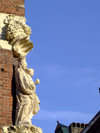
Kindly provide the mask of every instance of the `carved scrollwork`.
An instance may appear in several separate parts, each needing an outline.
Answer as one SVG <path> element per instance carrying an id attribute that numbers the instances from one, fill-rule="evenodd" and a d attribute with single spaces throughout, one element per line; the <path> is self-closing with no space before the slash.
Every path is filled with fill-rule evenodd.
<path id="1" fill-rule="evenodd" d="M 25 23 L 26 19 L 25 21 L 25 18 L 15 17 L 17 16 L 10 14 L 12 15 L 8 15 L 5 20 L 4 22 L 6 26 L 6 36 L 7 42 L 8 40 L 11 45 L 12 45 L 13 49 L 14 56 L 19 57 L 17 58 L 21 58 L 27 55 L 29 51 L 33 48 L 33 44 L 30 40 L 31 28 L 27 25 Z"/>

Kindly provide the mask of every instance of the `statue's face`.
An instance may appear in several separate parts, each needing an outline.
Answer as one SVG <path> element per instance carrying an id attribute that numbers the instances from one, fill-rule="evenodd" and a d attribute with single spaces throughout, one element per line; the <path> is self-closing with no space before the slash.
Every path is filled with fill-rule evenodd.
<path id="1" fill-rule="evenodd" d="M 28 69 L 29 75 L 32 76 L 34 75 L 34 70 L 32 69 Z"/>
<path id="2" fill-rule="evenodd" d="M 22 66 L 25 71 L 27 69 L 27 65 L 26 60 L 23 60 L 22 62 Z"/>

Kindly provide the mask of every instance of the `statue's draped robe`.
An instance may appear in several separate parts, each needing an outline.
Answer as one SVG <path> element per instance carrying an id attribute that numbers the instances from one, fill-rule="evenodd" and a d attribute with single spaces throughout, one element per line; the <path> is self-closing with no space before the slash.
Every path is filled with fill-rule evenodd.
<path id="1" fill-rule="evenodd" d="M 16 73 L 16 99 L 17 97 L 16 113 L 15 124 L 18 125 L 25 124 L 29 124 L 29 125 L 31 124 L 31 120 L 32 116 L 38 112 L 39 108 L 39 104 L 40 102 L 35 92 L 35 85 L 30 75 L 25 72 L 22 68 L 17 68 Z"/>

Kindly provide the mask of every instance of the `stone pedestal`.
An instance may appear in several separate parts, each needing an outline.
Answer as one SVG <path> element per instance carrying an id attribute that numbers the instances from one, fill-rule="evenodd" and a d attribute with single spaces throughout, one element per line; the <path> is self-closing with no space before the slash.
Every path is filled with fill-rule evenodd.
<path id="1" fill-rule="evenodd" d="M 42 133 L 42 132 L 41 128 L 37 127 L 33 125 L 31 126 L 12 126 L 6 127 L 6 126 L 2 128 L 2 133 Z"/>

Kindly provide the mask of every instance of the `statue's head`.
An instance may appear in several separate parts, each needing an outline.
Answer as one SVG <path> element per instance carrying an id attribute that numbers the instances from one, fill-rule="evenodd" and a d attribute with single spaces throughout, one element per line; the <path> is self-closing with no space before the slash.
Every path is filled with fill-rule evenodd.
<path id="1" fill-rule="evenodd" d="M 19 67 L 20 67 L 25 70 L 27 70 L 27 65 L 26 58 L 24 57 L 20 59 L 20 62 Z"/>
<path id="2" fill-rule="evenodd" d="M 34 70 L 32 69 L 27 69 L 26 72 L 31 76 L 35 75 L 34 74 Z"/>

